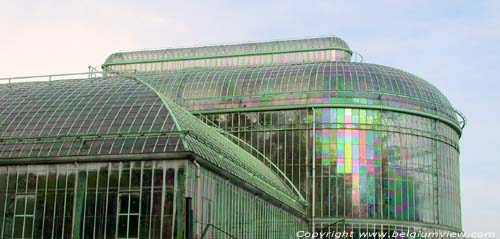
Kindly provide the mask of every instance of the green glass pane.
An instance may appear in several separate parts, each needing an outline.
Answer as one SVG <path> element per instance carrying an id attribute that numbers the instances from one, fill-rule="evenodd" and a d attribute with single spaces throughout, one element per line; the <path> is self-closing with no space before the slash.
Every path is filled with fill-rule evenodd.
<path id="1" fill-rule="evenodd" d="M 24 196 L 17 196 L 16 203 L 16 209 L 15 214 L 18 215 L 24 215 L 25 210 L 25 206 L 26 200 Z"/>
<path id="2" fill-rule="evenodd" d="M 13 234 L 14 238 L 22 238 L 22 237 L 24 230 L 24 217 L 15 217 L 14 220 L 14 230 Z"/>
<path id="3" fill-rule="evenodd" d="M 130 196 L 130 213 L 139 213 L 140 207 L 140 194 L 138 193 L 132 193 Z"/>
<path id="4" fill-rule="evenodd" d="M 138 236 L 139 227 L 138 223 L 139 219 L 139 216 L 135 215 L 131 215 L 130 217 L 129 215 L 129 232 L 128 237 L 130 238 L 134 238 Z"/>
<path id="5" fill-rule="evenodd" d="M 118 221 L 118 229 L 117 234 L 119 238 L 125 238 L 127 237 L 128 223 L 128 216 L 126 215 L 121 215 L 123 216 L 119 216 Z"/>
<path id="6" fill-rule="evenodd" d="M 130 195 L 128 193 L 124 193 L 120 195 L 119 202 L 120 202 L 119 207 L 119 213 L 121 214 L 130 212 L 129 211 L 129 199 Z"/>

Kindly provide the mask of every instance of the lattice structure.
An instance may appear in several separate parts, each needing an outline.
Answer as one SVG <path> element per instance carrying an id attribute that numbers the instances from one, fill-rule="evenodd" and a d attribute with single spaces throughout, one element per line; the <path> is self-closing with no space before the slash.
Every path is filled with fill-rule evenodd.
<path id="1" fill-rule="evenodd" d="M 86 79 L 53 80 L 56 75 L 42 76 L 47 82 L 24 82 L 26 77 L 0 79 L 0 235 L 7 237 L 175 238 L 193 235 L 206 238 L 292 238 L 298 230 L 354 232 L 357 239 L 364 232 L 384 233 L 405 232 L 459 232 L 461 228 L 459 177 L 459 141 L 466 120 L 436 87 L 417 76 L 395 68 L 350 61 L 355 54 L 344 41 L 335 37 L 173 49 L 150 50 L 114 53 L 105 60 L 102 75 L 91 67 Z"/>

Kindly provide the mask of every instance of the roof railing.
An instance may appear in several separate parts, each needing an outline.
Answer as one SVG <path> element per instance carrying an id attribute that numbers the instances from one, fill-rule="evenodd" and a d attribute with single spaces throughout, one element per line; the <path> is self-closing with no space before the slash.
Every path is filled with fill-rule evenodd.
<path id="1" fill-rule="evenodd" d="M 363 57 L 361 53 L 353 51 L 352 54 L 351 58 L 351 62 L 358 63 L 363 63 Z"/>
<path id="2" fill-rule="evenodd" d="M 13 83 L 30 82 L 50 82 L 58 80 L 83 79 L 93 79 L 101 77 L 109 76 L 122 75 L 120 76 L 127 75 L 134 75 L 139 73 L 135 70 L 116 70 L 104 69 L 104 71 L 97 70 L 98 67 L 88 66 L 88 72 L 65 73 L 57 74 L 35 75 L 28 76 L 8 77 L 0 78 L 0 84 L 8 84 L 11 88 Z"/>
<path id="3" fill-rule="evenodd" d="M 28 82 L 50 82 L 58 80 L 77 79 L 85 79 L 101 77 L 103 73 L 98 71 L 94 68 L 91 69 L 89 66 L 89 71 L 87 72 L 70 73 L 60 74 L 38 75 L 28 76 L 14 77 L 0 78 L 0 84 L 9 84 L 9 88 L 13 83 Z"/>
<path id="4" fill-rule="evenodd" d="M 463 128 L 466 126 L 467 120 L 464 114 L 456 109 L 453 109 L 454 111 L 460 119 L 459 120 L 459 125 L 461 129 L 465 129 Z"/>

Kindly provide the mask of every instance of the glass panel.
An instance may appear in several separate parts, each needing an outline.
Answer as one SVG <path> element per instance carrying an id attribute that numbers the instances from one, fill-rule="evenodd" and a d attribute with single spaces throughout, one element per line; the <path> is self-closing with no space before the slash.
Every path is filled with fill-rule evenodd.
<path id="1" fill-rule="evenodd" d="M 26 201 L 24 196 L 17 196 L 16 201 L 16 209 L 15 214 L 18 215 L 24 215 L 25 209 L 25 203 Z"/>
<path id="2" fill-rule="evenodd" d="M 120 195 L 120 206 L 119 213 L 121 214 L 130 212 L 129 211 L 129 199 L 130 195 L 128 193 L 124 193 Z"/>
<path id="3" fill-rule="evenodd" d="M 33 222 L 33 218 L 31 217 L 26 217 L 25 220 L 25 227 L 24 238 L 33 238 L 32 236 Z"/>
<path id="4" fill-rule="evenodd" d="M 139 193 L 134 193 L 130 194 L 130 213 L 139 213 L 140 195 Z"/>
<path id="5" fill-rule="evenodd" d="M 130 217 L 129 215 L 129 233 L 128 237 L 130 238 L 134 238 L 138 237 L 138 231 L 139 229 L 138 224 L 139 216 L 135 215 L 131 215 Z"/>
<path id="6" fill-rule="evenodd" d="M 14 238 L 23 238 L 24 226 L 24 217 L 15 217 L 14 220 L 14 232 L 13 234 Z"/>
<path id="7" fill-rule="evenodd" d="M 128 216 L 126 215 L 121 215 L 123 216 L 119 216 L 118 223 L 118 237 L 121 238 L 126 238 L 127 236 Z"/>

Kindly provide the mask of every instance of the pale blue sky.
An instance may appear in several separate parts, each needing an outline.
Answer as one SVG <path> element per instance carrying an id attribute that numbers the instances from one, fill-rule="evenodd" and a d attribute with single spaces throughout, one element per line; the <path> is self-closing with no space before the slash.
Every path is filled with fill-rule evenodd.
<path id="1" fill-rule="evenodd" d="M 500 234 L 500 158 L 496 150 L 500 148 L 500 144 L 495 136 L 500 135 L 499 119 L 500 87 L 500 1 L 305 1 L 89 1 L 14 1 L 0 0 L 0 77 L 38 74 L 86 71 L 88 65 L 99 66 L 109 54 L 118 50 L 183 46 L 336 35 L 346 40 L 354 51 L 362 53 L 365 62 L 381 64 L 400 68 L 420 76 L 437 86 L 449 99 L 453 105 L 467 116 L 468 123 L 461 140 L 461 180 L 464 231 L 495 231 Z"/>

